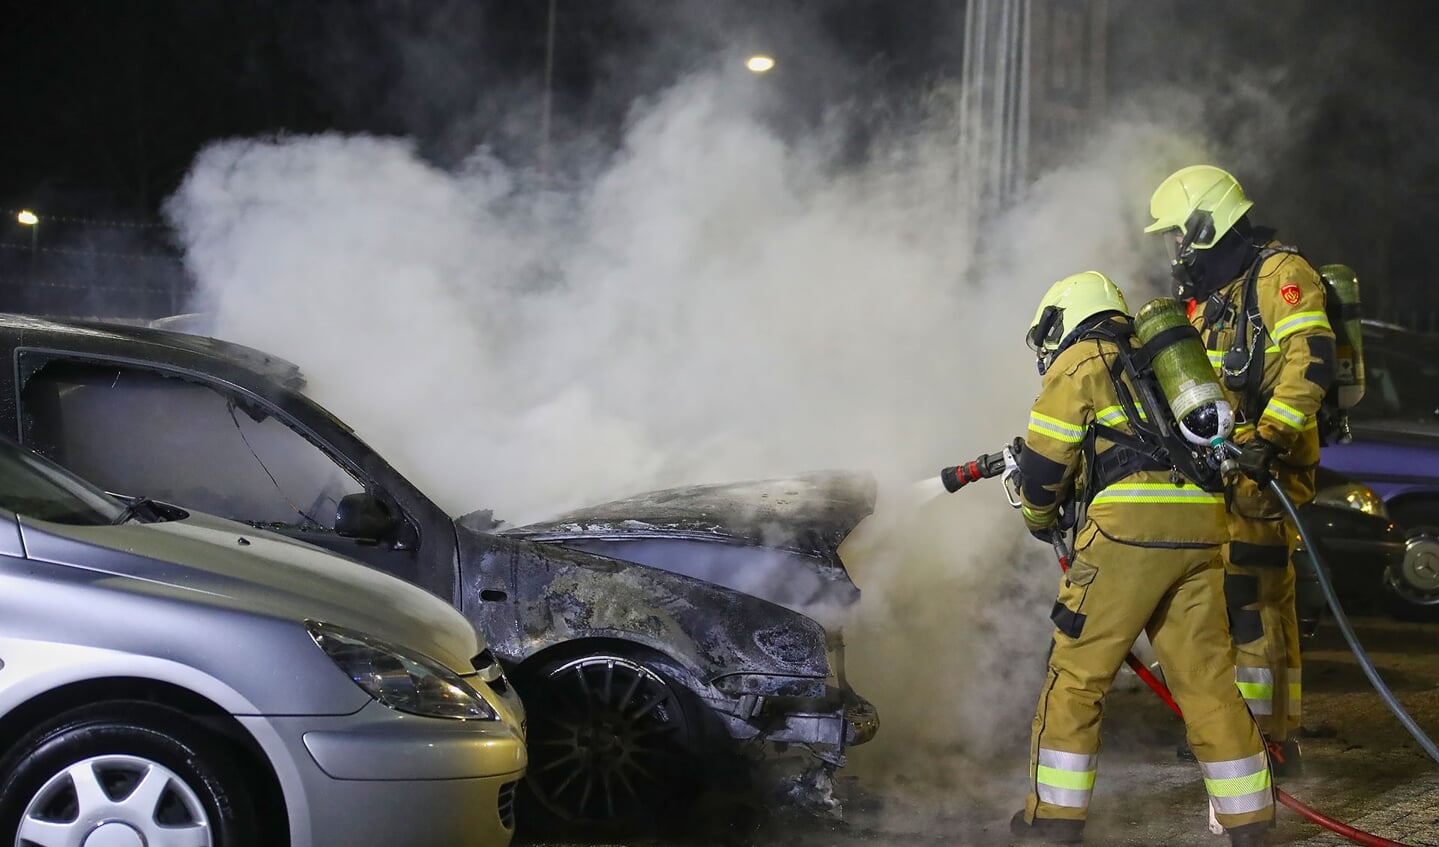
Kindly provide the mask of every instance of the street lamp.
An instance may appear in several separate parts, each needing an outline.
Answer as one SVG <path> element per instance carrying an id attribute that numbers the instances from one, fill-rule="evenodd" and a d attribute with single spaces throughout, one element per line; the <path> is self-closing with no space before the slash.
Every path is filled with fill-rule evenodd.
<path id="1" fill-rule="evenodd" d="M 767 55 L 757 54 L 749 57 L 745 63 L 747 69 L 755 73 L 764 73 L 769 71 L 774 68 L 776 63 L 774 59 Z"/>
<path id="2" fill-rule="evenodd" d="M 33 275 L 36 262 L 39 218 L 36 214 L 29 210 L 21 210 L 17 216 L 18 223 L 30 227 L 32 237 L 31 264 L 32 273 Z"/>

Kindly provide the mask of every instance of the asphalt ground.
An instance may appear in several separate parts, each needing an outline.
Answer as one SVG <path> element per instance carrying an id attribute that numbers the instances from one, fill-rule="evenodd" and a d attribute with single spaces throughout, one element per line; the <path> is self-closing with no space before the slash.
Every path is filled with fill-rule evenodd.
<path id="1" fill-rule="evenodd" d="M 1280 782 L 1286 791 L 1326 815 L 1412 847 L 1439 847 L 1439 768 L 1407 734 L 1372 689 L 1333 623 L 1326 621 L 1305 647 L 1305 776 Z M 1008 845 L 1008 819 L 1024 800 L 1027 747 L 1017 740 L 1009 754 L 970 763 L 971 779 L 944 788 L 866 785 L 863 777 L 840 772 L 836 793 L 845 801 L 842 819 L 799 817 L 781 811 L 759 821 L 743 816 L 712 818 L 693 832 L 618 841 L 543 840 L 522 834 L 515 843 L 549 847 L 734 844 L 839 847 L 850 845 Z M 1099 778 L 1094 792 L 1086 845 L 1228 845 L 1227 837 L 1211 835 L 1206 826 L 1206 801 L 1197 766 L 1175 757 L 1183 726 L 1153 694 L 1129 681 L 1107 697 Z M 1376 616 L 1355 618 L 1356 630 L 1381 674 L 1418 723 L 1433 736 L 1439 735 L 1439 624 L 1402 623 Z M 1318 847 L 1351 843 L 1319 829 L 1282 806 L 1270 843 Z M 916 758 L 933 752 L 914 750 Z"/>

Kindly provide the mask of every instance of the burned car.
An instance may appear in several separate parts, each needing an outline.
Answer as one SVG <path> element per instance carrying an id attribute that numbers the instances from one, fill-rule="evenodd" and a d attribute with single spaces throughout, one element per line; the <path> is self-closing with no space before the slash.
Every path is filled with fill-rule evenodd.
<path id="1" fill-rule="evenodd" d="M 530 712 L 528 790 L 544 809 L 564 820 L 583 823 L 651 821 L 713 773 L 749 774 L 719 765 L 779 749 L 808 753 L 804 779 L 819 795 L 850 747 L 869 740 L 877 730 L 877 712 L 845 682 L 841 630 L 824 614 L 859 597 L 836 551 L 843 538 L 874 507 L 875 487 L 869 477 L 832 471 L 789 480 L 667 490 L 580 511 L 540 524 L 502 530 L 486 511 L 453 518 L 306 393 L 298 367 L 253 349 L 205 337 L 119 324 L 57 321 L 0 315 L 4 423 L 22 443 L 115 493 L 176 503 L 280 533 L 336 552 L 409 581 L 447 600 L 473 621 L 514 681 Z"/>

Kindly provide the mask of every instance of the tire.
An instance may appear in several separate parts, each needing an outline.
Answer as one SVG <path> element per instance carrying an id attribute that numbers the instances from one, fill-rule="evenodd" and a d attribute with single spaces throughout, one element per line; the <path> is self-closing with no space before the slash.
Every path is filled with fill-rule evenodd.
<path id="1" fill-rule="evenodd" d="M 1406 532 L 1406 550 L 1404 560 L 1398 568 L 1388 568 L 1384 573 L 1382 598 L 1385 611 L 1396 619 L 1410 621 L 1439 621 L 1439 504 L 1416 504 L 1396 510 L 1395 519 Z"/>
<path id="2" fill-rule="evenodd" d="M 702 748 L 705 718 L 692 693 L 675 680 L 676 675 L 659 656 L 642 658 L 615 652 L 549 660 L 516 676 L 516 686 L 524 700 L 530 720 L 528 743 L 529 759 L 524 796 L 532 814 L 522 819 L 531 821 L 537 812 L 544 825 L 570 830 L 633 832 L 661 827 L 686 808 L 704 782 Z"/>
<path id="3" fill-rule="evenodd" d="M 249 847 L 259 844 L 252 801 L 223 744 L 178 711 L 136 701 L 86 706 L 64 714 L 26 736 L 5 757 L 0 770 L 8 778 L 0 792 L 0 832 L 15 833 L 14 847 L 91 842 L 103 833 L 102 844 L 171 844 L 176 836 L 188 829 L 186 844 L 210 847 Z"/>

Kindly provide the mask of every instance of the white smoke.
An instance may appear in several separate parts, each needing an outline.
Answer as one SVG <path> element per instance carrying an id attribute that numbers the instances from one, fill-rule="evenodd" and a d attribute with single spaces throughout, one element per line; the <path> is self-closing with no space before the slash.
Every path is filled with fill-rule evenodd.
<path id="1" fill-rule="evenodd" d="M 1090 268 L 1112 274 L 1137 307 L 1156 292 L 1144 282 L 1157 258 L 1138 237 L 1149 187 L 1192 152 L 1157 128 L 1123 124 L 1042 179 L 981 239 L 960 214 L 964 174 L 954 171 L 955 125 L 943 111 L 910 132 L 888 137 L 864 163 L 839 165 L 840 139 L 826 132 L 789 141 L 767 128 L 745 83 L 722 73 L 700 73 L 635 111 L 622 151 L 580 184 L 534 191 L 532 176 L 478 153 L 453 173 L 428 165 L 405 140 L 341 135 L 217 143 L 202 154 L 170 206 L 217 334 L 302 364 L 314 395 L 449 511 L 487 507 L 515 523 L 644 489 L 841 467 L 873 470 L 886 484 L 887 500 L 849 546 L 851 569 L 866 595 L 848 632 L 852 681 L 883 711 L 884 729 L 875 744 L 854 753 L 877 774 L 948 790 L 977 758 L 1007 754 L 1017 775 L 1048 634 L 1055 565 L 1003 503 L 996 482 L 907 511 L 902 484 L 1000 446 L 1021 433 L 1039 381 L 1022 339 L 1040 296 L 1055 279 Z"/>

